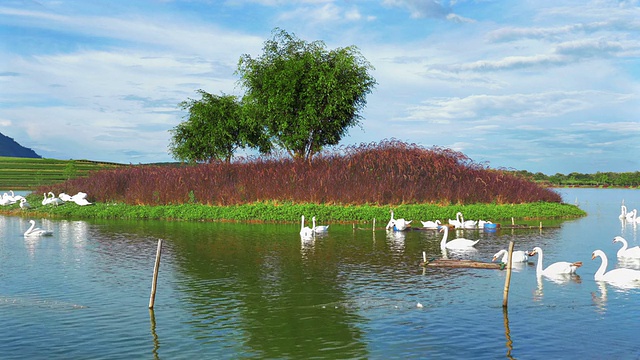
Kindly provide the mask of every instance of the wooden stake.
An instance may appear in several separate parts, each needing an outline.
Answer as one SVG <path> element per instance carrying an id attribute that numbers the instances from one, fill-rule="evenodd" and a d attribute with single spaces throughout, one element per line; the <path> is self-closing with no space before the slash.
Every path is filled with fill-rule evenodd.
<path id="1" fill-rule="evenodd" d="M 512 266 L 512 256 L 514 245 L 514 241 L 510 241 L 508 249 L 508 253 L 507 272 L 505 282 L 503 297 L 503 308 L 506 308 L 508 303 L 508 297 L 510 282 Z"/>
<path id="2" fill-rule="evenodd" d="M 160 263 L 162 244 L 162 239 L 159 239 L 158 242 L 156 258 L 155 262 L 151 292 L 149 304 L 149 309 L 153 309 L 155 300 L 156 289 L 158 273 Z"/>

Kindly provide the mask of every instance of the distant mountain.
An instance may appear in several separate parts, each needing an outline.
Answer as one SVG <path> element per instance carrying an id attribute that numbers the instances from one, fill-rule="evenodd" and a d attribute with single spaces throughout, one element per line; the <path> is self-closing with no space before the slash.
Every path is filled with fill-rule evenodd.
<path id="1" fill-rule="evenodd" d="M 8 137 L 1 133 L 0 134 L 0 156 L 13 157 L 36 158 L 42 158 L 42 156 L 38 155 L 35 151 L 29 148 L 24 147 L 19 144 L 12 138 Z"/>

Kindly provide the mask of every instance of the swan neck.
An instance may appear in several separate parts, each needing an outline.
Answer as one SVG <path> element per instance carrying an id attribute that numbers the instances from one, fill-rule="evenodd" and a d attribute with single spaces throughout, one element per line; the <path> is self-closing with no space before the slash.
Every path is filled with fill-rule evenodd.
<path id="1" fill-rule="evenodd" d="M 447 238 L 448 238 L 448 234 L 449 230 L 447 226 L 444 226 L 443 229 L 444 232 L 442 240 L 441 241 L 440 246 L 443 250 L 446 246 Z"/>
<path id="2" fill-rule="evenodd" d="M 537 251 L 538 255 L 538 259 L 537 262 L 536 271 L 538 274 L 542 273 L 543 269 L 543 252 L 540 250 Z"/>
<path id="3" fill-rule="evenodd" d="M 594 276 L 594 279 L 599 279 L 603 277 L 606 269 L 608 265 L 608 260 L 606 256 L 600 255 L 599 255 L 602 261 L 600 266 Z"/>

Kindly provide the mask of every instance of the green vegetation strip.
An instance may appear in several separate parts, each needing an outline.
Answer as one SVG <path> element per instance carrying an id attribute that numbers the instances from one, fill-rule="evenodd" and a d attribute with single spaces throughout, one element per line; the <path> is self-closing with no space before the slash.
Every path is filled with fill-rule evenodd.
<path id="1" fill-rule="evenodd" d="M 0 157 L 0 189 L 27 190 L 32 190 L 39 186 L 49 185 L 63 182 L 71 178 L 88 176 L 93 171 L 108 169 L 119 167 L 125 165 L 113 163 L 84 160 L 59 160 L 55 159 L 4 157 Z"/>
<path id="2" fill-rule="evenodd" d="M 396 218 L 414 219 L 413 227 L 421 227 L 421 221 L 440 219 L 445 224 L 447 219 L 455 219 L 457 211 L 462 211 L 466 219 L 481 219 L 496 222 L 512 219 L 526 220 L 578 218 L 587 214 L 574 205 L 542 202 L 536 203 L 507 205 L 487 204 L 442 206 L 430 204 L 402 205 L 392 207 L 368 205 L 351 206 L 263 202 L 232 206 L 213 206 L 197 204 L 162 205 L 157 206 L 98 203 L 86 206 L 79 206 L 74 203 L 66 203 L 59 206 L 41 205 L 42 196 L 29 195 L 28 200 L 32 205 L 31 209 L 23 210 L 17 204 L 0 207 L 0 214 L 30 217 L 39 216 L 57 218 L 133 219 L 175 220 L 192 221 L 286 222 L 300 222 L 300 216 L 304 215 L 308 217 L 315 216 L 324 223 L 331 222 L 370 222 L 375 218 L 380 226 L 385 226 L 390 216 L 389 210 L 393 208 Z"/>

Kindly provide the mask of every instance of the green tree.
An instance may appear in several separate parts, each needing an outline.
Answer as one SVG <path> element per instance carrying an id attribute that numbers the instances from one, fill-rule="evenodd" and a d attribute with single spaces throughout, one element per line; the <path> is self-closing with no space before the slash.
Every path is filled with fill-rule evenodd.
<path id="1" fill-rule="evenodd" d="M 348 128 L 359 124 L 361 117 L 358 112 L 366 106 L 366 95 L 370 93 L 376 84 L 375 80 L 369 73 L 373 68 L 359 52 L 358 48 L 354 46 L 327 51 L 323 41 L 306 42 L 276 27 L 273 32 L 273 38 L 265 42 L 262 56 L 255 59 L 246 54 L 241 56 L 236 73 L 241 77 L 240 82 L 247 92 L 242 100 L 248 115 L 264 126 L 268 135 L 275 145 L 285 150 L 295 159 L 309 160 L 326 146 L 337 145 L 346 133 Z"/>
<path id="2" fill-rule="evenodd" d="M 247 118 L 243 116 L 242 107 L 235 96 L 223 94 L 219 96 L 210 94 L 202 90 L 197 90 L 201 96 L 200 100 L 190 99 L 179 104 L 182 109 L 188 111 L 188 119 L 171 130 L 172 137 L 169 149 L 174 158 L 181 161 L 196 162 L 210 162 L 216 160 L 223 160 L 229 163 L 235 151 L 239 148 L 257 148 L 262 152 L 268 152 L 271 146 L 262 132 L 262 128 Z"/>

